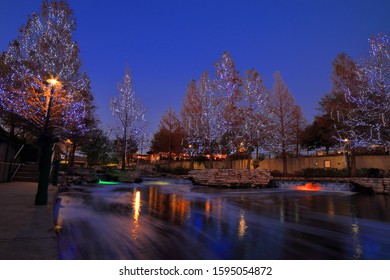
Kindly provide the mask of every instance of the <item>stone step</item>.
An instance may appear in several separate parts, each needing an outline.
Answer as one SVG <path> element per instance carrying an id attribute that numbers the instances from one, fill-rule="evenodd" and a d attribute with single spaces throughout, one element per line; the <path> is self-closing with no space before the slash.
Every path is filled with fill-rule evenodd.
<path id="1" fill-rule="evenodd" d="M 22 164 L 19 168 L 13 179 L 13 181 L 32 182 L 38 182 L 39 174 L 39 166 L 35 164 Z"/>

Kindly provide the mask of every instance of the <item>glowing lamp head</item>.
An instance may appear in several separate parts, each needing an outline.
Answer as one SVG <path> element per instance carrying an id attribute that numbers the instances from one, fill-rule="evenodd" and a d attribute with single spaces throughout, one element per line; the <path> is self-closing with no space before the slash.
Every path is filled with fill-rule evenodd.
<path id="1" fill-rule="evenodd" d="M 53 86 L 55 86 L 58 82 L 58 80 L 54 78 L 50 78 L 52 79 L 48 79 L 47 82 Z"/>

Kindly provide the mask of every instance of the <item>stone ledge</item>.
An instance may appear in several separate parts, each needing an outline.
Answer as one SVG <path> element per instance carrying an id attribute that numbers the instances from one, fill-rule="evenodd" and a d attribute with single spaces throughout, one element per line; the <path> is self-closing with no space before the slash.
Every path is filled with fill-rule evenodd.
<path id="1" fill-rule="evenodd" d="M 193 183 L 197 185 L 213 186 L 228 187 L 264 187 L 268 185 L 272 177 L 268 170 L 245 170 L 233 169 L 207 169 L 203 170 L 194 170 L 190 171 L 189 176 Z"/>

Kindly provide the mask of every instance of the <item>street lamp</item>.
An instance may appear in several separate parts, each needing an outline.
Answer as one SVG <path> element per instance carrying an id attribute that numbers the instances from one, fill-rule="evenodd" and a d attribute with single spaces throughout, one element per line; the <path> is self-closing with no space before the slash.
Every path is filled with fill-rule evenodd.
<path id="1" fill-rule="evenodd" d="M 49 132 L 49 128 L 50 114 L 54 92 L 55 86 L 58 82 L 58 80 L 51 78 L 46 81 L 51 85 L 50 94 L 48 98 L 45 118 L 45 122 L 43 127 L 43 131 L 38 140 L 41 145 L 41 155 L 39 163 L 39 175 L 38 188 L 37 193 L 35 199 L 35 205 L 47 205 L 48 197 L 48 188 L 51 165 L 52 148 L 51 145 L 52 140 Z"/>

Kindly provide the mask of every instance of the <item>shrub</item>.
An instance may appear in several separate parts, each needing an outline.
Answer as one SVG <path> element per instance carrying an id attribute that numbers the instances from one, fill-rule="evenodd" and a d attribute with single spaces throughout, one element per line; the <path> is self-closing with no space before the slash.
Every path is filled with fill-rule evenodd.
<path id="1" fill-rule="evenodd" d="M 155 165 L 155 170 L 158 172 L 171 174 L 176 175 L 188 175 L 191 169 L 189 169 L 181 167 L 177 167 L 173 169 L 170 169 L 166 167 L 164 167 L 158 164 Z"/>
<path id="2" fill-rule="evenodd" d="M 184 168 L 180 167 L 177 167 L 169 172 L 172 174 L 175 175 L 188 175 L 191 169 Z"/>
<path id="3" fill-rule="evenodd" d="M 283 177 L 283 175 L 281 171 L 277 170 L 274 170 L 270 171 L 271 176 L 274 177 Z"/>
<path id="4" fill-rule="evenodd" d="M 203 155 L 199 156 L 195 156 L 193 157 L 193 161 L 199 164 L 204 163 L 208 161 L 208 158 L 206 156 L 202 156 Z"/>
<path id="5" fill-rule="evenodd" d="M 361 168 L 363 169 L 358 169 L 356 172 L 356 176 L 359 177 L 377 178 L 381 178 L 385 177 L 386 173 L 384 170 L 376 168 Z"/>
<path id="6" fill-rule="evenodd" d="M 306 168 L 296 172 L 297 177 L 298 176 L 305 177 L 347 177 L 349 176 L 348 169 L 324 168 Z"/>
<path id="7" fill-rule="evenodd" d="M 260 165 L 260 162 L 264 160 L 265 158 L 265 156 L 263 155 L 259 155 L 258 157 L 252 160 L 252 166 L 255 168 L 253 169 L 257 169 Z"/>

